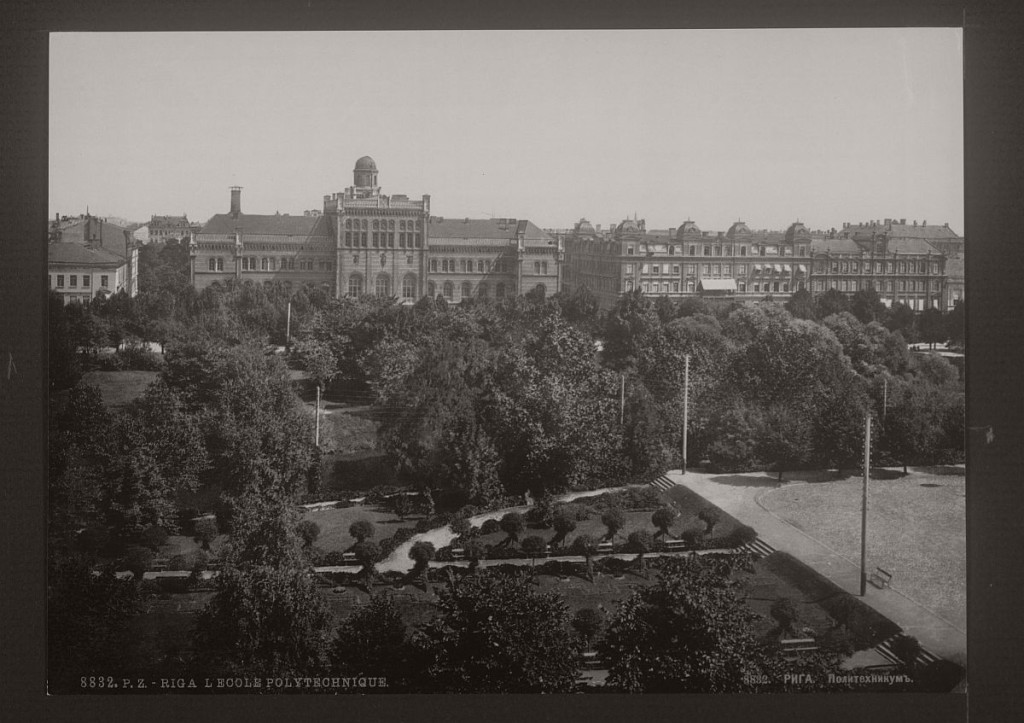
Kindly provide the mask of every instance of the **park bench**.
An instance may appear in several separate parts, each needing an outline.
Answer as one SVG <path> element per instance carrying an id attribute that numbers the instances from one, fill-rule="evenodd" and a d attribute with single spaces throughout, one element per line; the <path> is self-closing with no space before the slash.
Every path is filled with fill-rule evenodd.
<path id="1" fill-rule="evenodd" d="M 880 567 L 876 567 L 869 577 L 869 581 L 879 589 L 883 589 L 891 586 L 891 582 L 893 577 L 892 573 Z"/>
<path id="2" fill-rule="evenodd" d="M 793 657 L 802 652 L 808 652 L 817 650 L 819 646 L 814 638 L 795 638 L 791 639 L 784 639 L 780 641 L 782 649 L 783 655 L 788 658 Z"/>

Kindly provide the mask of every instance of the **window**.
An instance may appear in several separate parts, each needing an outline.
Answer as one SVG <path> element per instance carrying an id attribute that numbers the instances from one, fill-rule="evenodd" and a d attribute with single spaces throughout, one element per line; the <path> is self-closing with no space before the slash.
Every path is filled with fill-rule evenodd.
<path id="1" fill-rule="evenodd" d="M 789 291 L 789 284 L 785 282 L 782 285 L 782 290 L 784 293 Z"/>
<path id="2" fill-rule="evenodd" d="M 104 288 L 109 288 L 109 277 L 106 275 L 101 275 L 100 279 L 101 287 Z M 60 276 L 58 276 L 58 286 L 64 286 Z"/>
<path id="3" fill-rule="evenodd" d="M 541 264 L 538 260 L 536 263 L 535 261 L 535 274 L 539 275 L 540 273 L 541 275 Z"/>
<path id="4" fill-rule="evenodd" d="M 632 246 L 628 246 L 627 249 L 627 255 L 634 255 L 634 247 Z"/>
<path id="5" fill-rule="evenodd" d="M 741 264 L 737 266 L 737 274 L 740 275 L 744 275 L 746 272 L 746 266 L 743 264 Z"/>
<path id="6" fill-rule="evenodd" d="M 766 247 L 762 246 L 760 247 L 759 248 L 759 255 L 761 256 L 765 256 L 766 254 Z"/>
<path id="7" fill-rule="evenodd" d="M 711 256 L 711 247 L 707 245 L 706 244 L 703 248 L 703 255 L 706 256 Z"/>
<path id="8" fill-rule="evenodd" d="M 779 291 L 779 282 L 774 282 L 772 285 L 772 289 L 775 293 Z"/>
<path id="9" fill-rule="evenodd" d="M 627 280 L 626 285 L 626 291 L 633 291 L 633 287 L 634 283 L 633 280 Z"/>
<path id="10" fill-rule="evenodd" d="M 859 273 L 859 266 L 858 262 L 852 262 L 851 267 L 851 271 L 854 273 Z"/>
<path id="11" fill-rule="evenodd" d="M 496 286 L 495 297 L 500 299 L 505 297 L 505 287 L 504 283 L 498 283 Z"/>
<path id="12" fill-rule="evenodd" d="M 678 265 L 673 265 L 672 268 L 672 273 L 676 275 L 680 274 L 680 266 Z"/>
<path id="13" fill-rule="evenodd" d="M 542 274 L 547 275 L 548 273 L 548 265 L 546 261 L 545 261 L 541 263 L 542 270 Z"/>
<path id="14" fill-rule="evenodd" d="M 430 271 L 433 272 L 437 272 L 438 270 L 438 263 L 437 259 L 431 259 L 430 264 Z"/>
<path id="15" fill-rule="evenodd" d="M 382 273 L 377 276 L 375 287 L 375 294 L 380 297 L 386 297 L 391 295 L 391 289 L 390 278 L 386 273 Z"/>
<path id="16" fill-rule="evenodd" d="M 702 273 L 705 275 L 710 275 L 710 271 L 711 267 L 710 264 L 703 264 L 702 267 Z"/>
<path id="17" fill-rule="evenodd" d="M 694 245 L 690 245 L 689 247 L 689 251 L 688 255 L 693 256 L 697 255 L 696 254 L 696 246 Z"/>
<path id="18" fill-rule="evenodd" d="M 489 292 L 488 284 L 485 282 L 481 282 L 478 286 L 478 296 L 483 299 L 488 298 Z"/>
<path id="19" fill-rule="evenodd" d="M 69 280 L 69 285 L 72 289 L 77 287 L 77 275 L 70 275 Z"/>
<path id="20" fill-rule="evenodd" d="M 471 294 L 471 286 L 470 282 L 466 281 L 461 283 L 461 298 L 465 299 L 470 298 Z"/>
<path id="21" fill-rule="evenodd" d="M 650 292 L 650 284 L 646 282 L 642 284 L 642 290 L 645 294 Z"/>
<path id="22" fill-rule="evenodd" d="M 422 246 L 423 241 L 423 237 L 422 233 L 417 233 L 415 236 L 415 242 L 416 248 L 421 248 Z"/>
<path id="23" fill-rule="evenodd" d="M 82 287 L 84 288 L 88 288 L 90 287 L 91 277 L 88 275 L 83 275 L 82 278 Z"/>
<path id="24" fill-rule="evenodd" d="M 886 273 L 893 273 L 893 262 L 889 261 L 891 262 L 887 262 L 886 267 Z"/>
<path id="25" fill-rule="evenodd" d="M 899 283 L 899 291 L 904 292 L 906 291 L 906 284 L 907 284 L 906 280 L 900 280 Z"/>
<path id="26" fill-rule="evenodd" d="M 353 264 L 359 264 L 359 254 L 354 254 L 353 257 Z"/>
<path id="27" fill-rule="evenodd" d="M 837 261 L 833 261 L 831 265 L 831 272 L 834 273 L 838 273 L 839 267 L 839 265 Z"/>
<path id="28" fill-rule="evenodd" d="M 654 265 L 652 268 L 652 273 L 656 274 L 660 274 L 661 273 L 659 265 Z"/>
<path id="29" fill-rule="evenodd" d="M 719 244 L 714 247 L 714 255 L 717 256 L 722 256 L 722 248 Z"/>
<path id="30" fill-rule="evenodd" d="M 727 264 L 723 266 L 723 272 L 725 276 L 730 276 L 732 275 L 731 266 Z"/>
<path id="31" fill-rule="evenodd" d="M 416 276 L 412 274 L 408 274 L 403 278 L 402 291 L 402 296 L 406 299 L 411 299 L 415 297 L 416 281 Z"/>
<path id="32" fill-rule="evenodd" d="M 265 271 L 272 270 L 270 263 L 270 259 L 265 257 L 261 259 L 261 270 Z"/>
<path id="33" fill-rule="evenodd" d="M 448 300 L 452 300 L 454 295 L 454 286 L 452 282 L 448 281 L 443 284 L 443 293 L 444 297 Z"/>
<path id="34" fill-rule="evenodd" d="M 349 277 L 348 294 L 352 296 L 358 296 L 363 294 L 363 277 L 359 274 L 353 274 Z"/>
<path id="35" fill-rule="evenodd" d="M 463 260 L 460 260 L 460 270 L 462 273 L 466 273 L 466 268 L 467 264 L 465 259 L 461 259 Z"/>
<path id="36" fill-rule="evenodd" d="M 65 284 L 64 279 L 64 275 L 62 274 L 58 274 L 57 277 L 57 288 L 64 288 Z"/>
<path id="37" fill-rule="evenodd" d="M 678 293 L 680 289 L 680 283 L 678 282 L 673 282 L 672 287 L 672 291 Z"/>
<path id="38" fill-rule="evenodd" d="M 719 264 L 714 264 L 713 267 L 713 274 L 717 276 L 721 274 L 721 265 Z"/>
<path id="39" fill-rule="evenodd" d="M 216 259 L 211 257 L 208 262 L 209 270 L 210 271 L 216 271 Z"/>
<path id="40" fill-rule="evenodd" d="M 740 256 L 746 256 L 747 254 L 747 247 L 745 246 L 740 246 Z"/>
<path id="41" fill-rule="evenodd" d="M 746 290 L 746 283 L 742 281 L 738 282 L 738 291 L 743 294 Z"/>
<path id="42" fill-rule="evenodd" d="M 689 281 L 686 285 L 686 289 L 688 293 L 693 293 L 695 290 L 695 285 L 693 281 Z"/>
<path id="43" fill-rule="evenodd" d="M 485 269 L 485 262 L 482 260 L 478 260 L 477 263 L 477 272 L 480 273 L 484 273 Z"/>
<path id="44" fill-rule="evenodd" d="M 435 283 L 431 281 L 432 282 L 428 282 L 427 291 L 428 296 L 432 298 L 436 298 L 436 288 Z"/>
<path id="45" fill-rule="evenodd" d="M 366 231 L 362 231 L 360 235 L 361 243 L 361 247 L 367 247 L 368 234 Z M 365 224 L 365 220 L 364 223 Z"/>
<path id="46" fill-rule="evenodd" d="M 760 290 L 760 284 L 758 283 L 754 283 L 753 286 L 753 292 L 758 293 Z"/>
<path id="47" fill-rule="evenodd" d="M 669 253 L 670 255 L 674 255 L 675 251 L 675 247 L 674 245 L 670 245 L 669 248 Z"/>
<path id="48" fill-rule="evenodd" d="M 633 274 L 633 264 L 628 264 L 626 265 L 625 266 L 625 272 L 628 276 Z"/>

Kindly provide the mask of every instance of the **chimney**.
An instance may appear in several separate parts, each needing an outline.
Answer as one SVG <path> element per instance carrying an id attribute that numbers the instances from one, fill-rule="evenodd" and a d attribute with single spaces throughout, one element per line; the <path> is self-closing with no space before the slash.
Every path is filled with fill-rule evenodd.
<path id="1" fill-rule="evenodd" d="M 900 224 L 902 225 L 906 225 L 906 218 L 901 218 L 900 220 Z"/>
<path id="2" fill-rule="evenodd" d="M 241 213 L 240 202 L 240 196 L 242 187 L 238 186 L 233 186 L 230 188 L 231 192 L 231 203 L 230 212 L 233 217 L 237 217 Z"/>
<path id="3" fill-rule="evenodd" d="M 884 225 L 886 226 L 890 226 L 892 221 L 892 219 L 890 218 L 886 218 L 884 221 Z"/>
<path id="4" fill-rule="evenodd" d="M 922 220 L 921 226 L 927 226 L 927 220 Z"/>

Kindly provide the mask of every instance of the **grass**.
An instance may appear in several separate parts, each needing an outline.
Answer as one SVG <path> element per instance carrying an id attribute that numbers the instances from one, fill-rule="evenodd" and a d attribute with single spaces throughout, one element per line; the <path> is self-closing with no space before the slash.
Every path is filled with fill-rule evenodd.
<path id="1" fill-rule="evenodd" d="M 907 477 L 871 481 L 869 487 L 868 538 L 868 568 L 881 567 L 893 573 L 892 587 L 925 606 L 962 629 L 966 626 L 966 557 L 965 480 L 962 474 L 934 474 L 913 470 Z M 861 478 L 851 477 L 843 480 L 821 484 L 791 485 L 765 493 L 760 498 L 761 504 L 776 515 L 821 541 L 848 559 L 858 562 L 860 553 Z"/>
<path id="2" fill-rule="evenodd" d="M 149 384 L 156 380 L 160 372 L 152 371 L 90 371 L 83 375 L 82 382 L 99 388 L 104 404 L 109 408 L 121 407 L 142 395 Z"/>
<path id="3" fill-rule="evenodd" d="M 394 535 L 397 530 L 404 527 L 412 528 L 421 517 L 417 515 L 407 516 L 404 522 L 398 520 L 394 513 L 373 505 L 357 505 L 352 507 L 328 509 L 317 511 L 308 511 L 303 515 L 303 519 L 312 521 L 320 526 L 320 534 L 314 544 L 326 551 L 347 551 L 356 541 L 349 533 L 349 528 L 356 520 L 367 519 L 376 526 L 376 532 L 373 540 L 377 541 Z"/>

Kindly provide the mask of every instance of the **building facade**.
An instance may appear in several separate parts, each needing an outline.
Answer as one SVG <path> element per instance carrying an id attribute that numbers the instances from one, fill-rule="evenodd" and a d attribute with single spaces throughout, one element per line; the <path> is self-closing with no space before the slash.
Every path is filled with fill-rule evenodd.
<path id="1" fill-rule="evenodd" d="M 521 294 L 537 288 L 553 294 L 560 288 L 559 248 L 555 240 L 528 221 L 511 219 L 449 220 L 430 216 L 430 195 L 415 199 L 402 194 L 382 194 L 375 161 L 366 155 L 355 163 L 352 186 L 323 198 L 323 211 L 307 211 L 301 216 L 244 214 L 241 210 L 241 187 L 232 187 L 230 213 L 214 215 L 190 241 L 193 285 L 198 289 L 226 280 L 325 285 L 334 296 L 369 294 L 395 297 L 408 304 L 425 295 L 441 295 L 451 301 Z"/>
<path id="2" fill-rule="evenodd" d="M 187 240 L 194 229 L 194 225 L 189 222 L 186 215 L 178 216 L 164 216 L 152 215 L 150 221 L 146 226 L 148 243 Z"/>
<path id="3" fill-rule="evenodd" d="M 691 220 L 665 232 L 648 231 L 643 220 L 627 219 L 618 224 L 610 234 L 602 235 L 584 218 L 565 237 L 564 289 L 569 293 L 585 285 L 594 293 L 602 309 L 610 308 L 621 294 L 640 289 L 646 294 L 676 298 L 699 296 L 711 299 L 755 300 L 769 295 L 782 301 L 809 283 L 812 235 L 802 223 L 794 223 L 784 232 L 752 231 L 743 221 L 737 221 L 725 232 L 703 231 Z"/>
<path id="4" fill-rule="evenodd" d="M 128 292 L 129 264 L 124 258 L 103 248 L 72 242 L 53 242 L 48 245 L 48 278 L 50 290 L 59 293 L 65 303 L 87 303 L 97 296 L 103 297 L 123 290 Z"/>
<path id="5" fill-rule="evenodd" d="M 62 216 L 58 214 L 50 224 L 49 239 L 51 245 L 70 243 L 96 250 L 100 249 L 119 258 L 125 266 L 125 280 L 120 287 L 133 297 L 138 293 L 138 245 L 131 232 L 126 228 L 109 222 L 105 219 L 93 216 L 87 212 L 77 217 Z M 77 295 L 83 295 L 80 289 Z M 70 252 L 60 251 L 65 255 Z"/>

